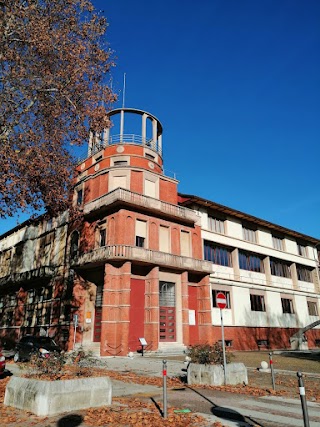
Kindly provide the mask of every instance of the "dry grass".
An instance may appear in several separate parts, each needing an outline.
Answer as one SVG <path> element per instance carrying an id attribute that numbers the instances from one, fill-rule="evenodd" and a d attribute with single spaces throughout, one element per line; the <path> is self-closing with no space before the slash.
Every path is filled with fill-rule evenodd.
<path id="1" fill-rule="evenodd" d="M 287 352 L 280 354 L 273 354 L 272 357 L 274 368 L 276 370 L 287 370 L 295 372 L 300 371 L 306 373 L 311 373 L 320 374 L 320 352 L 308 354 L 308 353 Z M 233 352 L 234 356 L 232 360 L 234 362 L 243 362 L 247 368 L 256 368 L 260 367 L 261 362 L 265 361 L 269 364 L 269 351 L 260 351 L 258 352 L 254 351 L 252 352 Z"/>

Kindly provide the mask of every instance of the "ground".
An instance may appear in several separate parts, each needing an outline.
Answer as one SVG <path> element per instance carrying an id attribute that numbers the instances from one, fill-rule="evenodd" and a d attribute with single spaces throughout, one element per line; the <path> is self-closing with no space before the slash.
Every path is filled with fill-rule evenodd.
<path id="1" fill-rule="evenodd" d="M 193 413 L 185 413 L 186 408 L 182 406 L 168 406 L 168 417 L 165 421 L 162 416 L 162 401 L 161 396 L 150 397 L 142 395 L 135 397 L 113 399 L 113 406 L 79 411 L 75 414 L 71 414 L 44 419 L 25 412 L 8 407 L 4 407 L 3 403 L 5 387 L 10 377 L 0 379 L 0 427 L 31 427 L 35 426 L 42 427 L 64 427 L 116 426 L 120 427 L 131 426 L 162 426 L 181 427 L 188 426 L 192 427 L 211 426 L 223 426 L 219 423 L 209 423 Z M 248 367 L 249 385 L 209 387 L 217 392 L 242 394 L 254 396 L 277 395 L 295 398 L 299 398 L 299 392 L 297 378 L 297 371 L 305 372 L 304 379 L 307 399 L 311 401 L 320 402 L 320 363 L 319 354 L 314 356 L 302 353 L 293 357 L 292 353 L 285 355 L 272 355 L 275 369 L 275 391 L 273 390 L 271 377 L 270 373 L 262 373 L 257 370 L 262 360 L 269 362 L 268 352 L 235 352 L 233 362 L 242 362 Z M 98 370 L 90 369 L 90 375 L 106 375 L 122 381 L 162 386 L 162 378 L 139 376 L 132 372 L 119 372 L 104 370 Z M 175 402 L 174 397 L 185 385 L 177 379 L 168 379 L 169 402 Z M 202 387 L 191 386 L 200 392 Z"/>

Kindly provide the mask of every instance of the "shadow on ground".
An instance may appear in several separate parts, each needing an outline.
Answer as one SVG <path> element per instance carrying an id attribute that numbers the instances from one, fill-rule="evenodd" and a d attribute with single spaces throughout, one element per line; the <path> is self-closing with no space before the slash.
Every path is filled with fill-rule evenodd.
<path id="1" fill-rule="evenodd" d="M 71 414 L 63 417 L 57 422 L 57 427 L 76 427 L 80 425 L 83 421 L 83 417 L 79 415 L 75 414 Z"/>
<path id="2" fill-rule="evenodd" d="M 309 360 L 318 361 L 320 362 L 320 351 L 316 350 L 318 351 L 284 351 L 279 354 L 284 357 L 293 358 Z"/>

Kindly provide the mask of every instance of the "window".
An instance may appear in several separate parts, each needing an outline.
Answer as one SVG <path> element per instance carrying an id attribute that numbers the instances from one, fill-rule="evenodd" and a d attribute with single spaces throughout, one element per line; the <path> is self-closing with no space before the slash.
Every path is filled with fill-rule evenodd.
<path id="1" fill-rule="evenodd" d="M 208 228 L 212 231 L 214 231 L 218 233 L 225 234 L 224 219 L 219 218 L 211 216 L 208 216 Z"/>
<path id="2" fill-rule="evenodd" d="M 140 220 L 136 220 L 136 234 L 135 245 L 138 247 L 145 247 L 145 243 L 147 235 L 147 222 Z"/>
<path id="3" fill-rule="evenodd" d="M 71 238 L 70 253 L 70 257 L 73 258 L 77 256 L 78 255 L 79 243 L 79 235 L 78 231 L 74 231 L 72 234 Z"/>
<path id="4" fill-rule="evenodd" d="M 283 313 L 294 314 L 293 300 L 289 298 L 281 298 L 281 301 Z"/>
<path id="5" fill-rule="evenodd" d="M 145 179 L 145 186 L 144 191 L 145 195 L 149 197 L 156 198 L 157 192 L 157 187 L 156 182 L 152 181 L 148 179 Z"/>
<path id="6" fill-rule="evenodd" d="M 145 157 L 151 159 L 151 160 L 155 160 L 155 156 L 154 156 L 149 153 L 145 153 Z"/>
<path id="7" fill-rule="evenodd" d="M 296 268 L 297 268 L 297 272 L 298 280 L 312 283 L 313 282 L 312 275 L 312 270 L 309 269 L 305 267 L 297 265 Z"/>
<path id="8" fill-rule="evenodd" d="M 308 255 L 307 247 L 304 245 L 297 243 L 298 253 L 300 256 L 307 257 Z"/>
<path id="9" fill-rule="evenodd" d="M 256 243 L 256 230 L 250 228 L 246 226 L 243 226 L 243 236 L 244 240 L 251 242 Z"/>
<path id="10" fill-rule="evenodd" d="M 77 204 L 78 206 L 82 204 L 83 200 L 83 190 L 81 189 L 80 188 L 77 192 Z"/>
<path id="11" fill-rule="evenodd" d="M 225 347 L 232 347 L 233 345 L 233 341 L 231 340 L 226 340 L 224 341 L 225 343 Z M 222 347 L 222 340 L 219 340 L 218 342 Z"/>
<path id="12" fill-rule="evenodd" d="M 221 292 L 225 295 L 226 299 L 226 307 L 227 309 L 231 309 L 231 304 L 230 293 L 229 291 L 219 290 L 212 290 L 212 305 L 215 309 L 216 308 L 218 307 L 216 303 L 216 297 L 219 292 Z"/>
<path id="13" fill-rule="evenodd" d="M 104 247 L 106 244 L 106 229 L 104 228 L 99 230 L 99 243 L 100 247 Z"/>
<path id="14" fill-rule="evenodd" d="M 116 160 L 118 161 L 114 161 L 114 166 L 121 166 L 128 165 L 128 161 L 126 160 Z"/>
<path id="15" fill-rule="evenodd" d="M 279 237 L 275 236 L 272 236 L 273 247 L 278 250 L 282 250 L 281 251 L 284 249 L 283 244 L 283 239 Z"/>
<path id="16" fill-rule="evenodd" d="M 137 247 L 141 247 L 143 248 L 144 246 L 145 238 L 140 236 L 136 236 L 136 245 Z"/>
<path id="17" fill-rule="evenodd" d="M 264 312 L 266 311 L 265 306 L 264 296 L 262 295 L 250 294 L 251 311 L 255 311 Z"/>
<path id="18" fill-rule="evenodd" d="M 289 264 L 283 261 L 272 259 L 270 259 L 270 262 L 271 274 L 275 276 L 282 277 L 290 278 L 291 277 L 291 273 Z"/>
<path id="19" fill-rule="evenodd" d="M 232 262 L 231 249 L 229 249 L 225 247 L 219 246 L 212 242 L 208 241 L 204 241 L 204 259 L 213 262 L 213 263 L 218 265 L 232 267 Z"/>
<path id="20" fill-rule="evenodd" d="M 181 229 L 180 238 L 180 250 L 181 256 L 183 256 L 190 257 L 191 253 L 190 248 L 190 233 L 186 231 L 182 230 Z"/>
<path id="21" fill-rule="evenodd" d="M 262 340 L 257 340 L 257 343 L 258 347 L 262 347 L 269 348 L 269 340 L 268 340 L 260 339 Z"/>
<path id="22" fill-rule="evenodd" d="M 261 256 L 248 253 L 241 251 L 239 251 L 239 265 L 240 269 L 251 271 L 264 273 L 263 257 Z"/>
<path id="23" fill-rule="evenodd" d="M 318 316 L 318 310 L 317 303 L 314 301 L 307 301 L 308 310 L 308 314 L 311 316 Z"/>
<path id="24" fill-rule="evenodd" d="M 167 227 L 160 225 L 159 234 L 159 250 L 163 252 L 169 252 L 170 250 L 170 231 L 169 227 Z"/>

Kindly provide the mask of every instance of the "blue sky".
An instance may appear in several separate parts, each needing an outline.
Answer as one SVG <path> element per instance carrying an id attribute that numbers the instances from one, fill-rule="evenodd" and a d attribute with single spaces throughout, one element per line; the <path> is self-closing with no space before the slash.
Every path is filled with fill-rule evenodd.
<path id="1" fill-rule="evenodd" d="M 165 171 L 175 172 L 180 182 L 178 191 L 200 196 L 320 239 L 320 194 L 319 187 L 320 135 L 320 6 L 319 0 L 201 0 L 197 2 L 186 0 L 112 1 L 93 0 L 94 6 L 104 11 L 110 25 L 107 36 L 110 46 L 115 52 L 117 66 L 113 71 L 113 86 L 120 100 L 116 106 L 121 107 L 123 76 L 126 72 L 126 106 L 146 110 L 158 117 L 164 128 L 163 141 Z M 15 220 L 0 221 L 0 234 L 16 224 Z"/>

